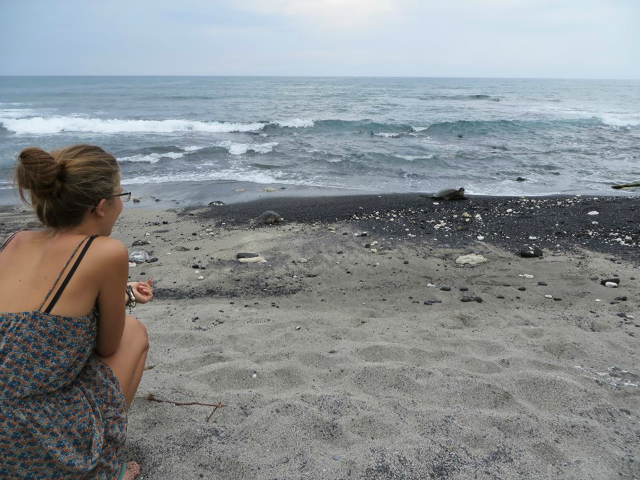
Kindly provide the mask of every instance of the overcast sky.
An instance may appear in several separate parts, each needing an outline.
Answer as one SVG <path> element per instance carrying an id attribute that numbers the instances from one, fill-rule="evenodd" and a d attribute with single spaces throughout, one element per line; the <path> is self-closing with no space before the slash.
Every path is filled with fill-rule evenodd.
<path id="1" fill-rule="evenodd" d="M 259 75 L 500 77 L 640 79 L 640 0 L 0 0 L 0 75 Z"/>

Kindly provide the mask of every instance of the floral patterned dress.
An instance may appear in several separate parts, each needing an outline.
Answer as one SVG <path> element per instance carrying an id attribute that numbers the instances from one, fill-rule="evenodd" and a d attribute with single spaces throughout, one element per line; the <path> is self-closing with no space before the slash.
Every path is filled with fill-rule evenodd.
<path id="1" fill-rule="evenodd" d="M 120 470 L 117 455 L 125 440 L 127 424 L 126 403 L 117 379 L 109 367 L 93 354 L 96 339 L 98 313 L 96 308 L 83 317 L 68 317 L 49 313 L 57 301 L 95 237 L 86 237 L 78 246 L 65 266 L 39 309 L 14 313 L 0 313 L 0 479 L 114 479 Z M 42 309 L 72 260 L 82 245 L 83 249 L 46 309 Z M 0 249 L 0 254 L 11 238 Z"/>

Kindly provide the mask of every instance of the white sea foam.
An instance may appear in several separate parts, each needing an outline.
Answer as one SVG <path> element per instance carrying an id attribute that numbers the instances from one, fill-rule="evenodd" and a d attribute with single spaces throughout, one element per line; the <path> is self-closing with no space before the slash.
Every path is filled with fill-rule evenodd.
<path id="1" fill-rule="evenodd" d="M 132 162 L 155 163 L 159 162 L 162 158 L 179 159 L 191 153 L 207 148 L 207 146 L 188 146 L 184 147 L 176 146 L 175 148 L 181 149 L 183 152 L 171 152 L 159 153 L 141 154 L 125 157 L 118 158 L 118 161 L 125 162 Z"/>
<path id="2" fill-rule="evenodd" d="M 220 147 L 226 148 L 231 155 L 241 155 L 251 151 L 256 153 L 263 154 L 269 153 L 274 150 L 272 149 L 279 144 L 276 142 L 272 142 L 260 144 L 251 144 L 237 143 L 229 141 L 224 141 L 214 144 Z"/>
<path id="3" fill-rule="evenodd" d="M 629 127 L 640 126 L 640 113 L 605 113 L 598 116 L 602 122 L 608 125 L 618 127 Z"/>
<path id="4" fill-rule="evenodd" d="M 396 133 L 392 133 L 382 132 L 381 133 L 377 133 L 373 135 L 376 136 L 386 138 L 400 138 L 400 134 Z"/>
<path id="5" fill-rule="evenodd" d="M 42 114 L 42 110 L 37 110 L 26 108 L 7 108 L 3 109 L 0 109 L 0 120 L 5 119 L 15 119 L 31 117 Z"/>
<path id="6" fill-rule="evenodd" d="M 423 160 L 431 159 L 435 156 L 431 154 L 426 154 L 428 155 L 418 155 L 414 156 L 410 155 L 394 155 L 397 157 L 408 161 Z"/>
<path id="7" fill-rule="evenodd" d="M 54 134 L 66 132 L 101 133 L 105 134 L 126 133 L 162 133 L 185 132 L 189 131 L 211 133 L 252 132 L 264 129 L 265 123 L 231 123 L 194 121 L 170 119 L 164 120 L 130 120 L 110 119 L 80 118 L 68 116 L 58 116 L 60 117 L 0 118 L 0 122 L 5 128 L 18 134 Z"/>
<path id="8" fill-rule="evenodd" d="M 275 124 L 281 127 L 300 128 L 308 128 L 314 126 L 314 121 L 310 119 L 291 118 L 291 119 L 282 120 L 273 122 Z"/>
<path id="9" fill-rule="evenodd" d="M 178 159 L 183 157 L 187 154 L 184 152 L 165 152 L 167 153 L 162 153 L 140 154 L 127 157 L 123 157 L 118 159 L 119 161 L 124 162 L 134 162 L 153 163 L 157 163 L 163 158 Z"/>
<path id="10" fill-rule="evenodd" d="M 430 127 L 420 127 L 412 126 L 413 133 L 414 132 L 420 132 L 428 129 Z"/>
<path id="11" fill-rule="evenodd" d="M 264 172 L 234 168 L 222 170 L 217 170 L 215 167 L 210 170 L 204 168 L 197 171 L 176 173 L 134 177 L 126 179 L 126 184 L 141 184 L 156 183 L 179 182 L 188 182 L 212 180 L 239 181 L 251 182 L 261 184 L 284 183 L 294 183 L 290 181 L 276 179 L 284 173 L 279 171 L 273 171 L 270 176 Z M 204 164 L 203 167 L 209 166 L 216 167 L 213 165 Z"/>

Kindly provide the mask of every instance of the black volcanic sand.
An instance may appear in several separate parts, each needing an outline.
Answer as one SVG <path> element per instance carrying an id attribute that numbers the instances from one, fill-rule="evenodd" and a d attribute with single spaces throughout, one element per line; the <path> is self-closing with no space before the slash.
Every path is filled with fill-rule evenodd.
<path id="1" fill-rule="evenodd" d="M 344 221 L 364 231 L 417 241 L 429 240 L 446 247 L 467 247 L 476 242 L 478 236 L 485 236 L 483 241 L 517 253 L 524 246 L 534 245 L 544 249 L 570 249 L 583 248 L 609 254 L 630 261 L 639 262 L 640 255 L 640 197 L 478 197 L 457 201 L 441 201 L 414 194 L 300 198 L 278 198 L 261 200 L 248 203 L 208 207 L 206 211 L 188 208 L 186 212 L 197 210 L 197 217 L 204 220 L 216 220 L 229 226 L 245 224 L 267 210 L 277 211 L 286 221 L 305 223 L 327 223 Z M 444 227 L 436 228 L 441 219 L 447 223 Z M 477 213 L 482 217 L 482 221 L 473 221 Z M 470 215 L 469 222 L 462 216 L 464 212 Z M 587 215 L 596 210 L 598 215 Z"/>
<path id="2" fill-rule="evenodd" d="M 438 202 L 416 195 L 270 199 L 250 203 L 171 210 L 127 208 L 111 233 L 132 251 L 147 251 L 151 262 L 130 266 L 130 280 L 154 278 L 157 294 L 150 304 L 137 307 L 133 313 L 147 325 L 151 345 L 145 374 L 129 416 L 129 434 L 122 459 L 139 461 L 145 479 L 303 479 L 308 480 L 487 479 L 640 479 L 640 287 L 637 209 L 640 199 L 614 197 L 477 198 L 456 202 Z M 37 225 L 23 207 L 0 208 L 0 234 Z M 251 221 L 267 210 L 276 210 L 288 223 L 262 226 Z M 487 261 L 472 267 L 458 265 L 457 258 L 469 254 L 482 255 Z M 542 258 L 521 258 L 518 252 L 527 245 L 542 248 Z M 265 262 L 241 264 L 235 256 L 240 252 L 259 254 Z M 223 408 L 151 402 L 146 393 L 169 402 L 224 404 Z M 615 289 L 600 284 L 606 278 L 620 283 Z"/>

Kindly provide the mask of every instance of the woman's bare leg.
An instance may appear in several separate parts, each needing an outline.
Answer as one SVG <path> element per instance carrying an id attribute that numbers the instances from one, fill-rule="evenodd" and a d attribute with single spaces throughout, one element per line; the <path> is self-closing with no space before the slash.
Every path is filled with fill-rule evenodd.
<path id="1" fill-rule="evenodd" d="M 149 346 L 146 327 L 134 317 L 127 315 L 125 320 L 125 324 L 122 338 L 117 350 L 111 355 L 107 357 L 98 357 L 112 369 L 120 384 L 128 408 L 130 407 L 141 379 Z"/>

